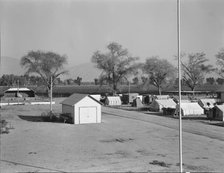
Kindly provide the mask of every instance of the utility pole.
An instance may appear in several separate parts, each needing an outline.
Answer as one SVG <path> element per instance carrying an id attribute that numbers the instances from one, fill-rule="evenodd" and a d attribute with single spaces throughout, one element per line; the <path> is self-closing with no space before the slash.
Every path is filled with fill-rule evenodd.
<path id="1" fill-rule="evenodd" d="M 178 55 L 178 82 L 179 88 L 178 86 L 179 90 L 178 92 L 179 94 L 179 106 L 178 104 L 179 108 L 179 156 L 180 172 L 182 173 L 183 171 L 183 167 L 182 169 L 183 164 L 182 157 L 182 116 L 181 111 L 182 113 L 181 108 L 181 66 L 180 49 L 180 0 L 177 0 L 177 47 L 178 53 L 177 51 Z"/>
<path id="2" fill-rule="evenodd" d="M 52 75 L 50 78 L 50 113 L 52 113 Z"/>
<path id="3" fill-rule="evenodd" d="M 2 63 L 1 58 L 2 58 L 1 55 L 2 57 L 1 50 L 1 29 L 0 32 L 0 79 L 2 76 L 1 69 L 2 69 L 1 65 L 2 67 L 1 61 Z M 1 98 L 2 100 L 2 96 L 0 96 L 0 109 L 1 107 L 1 103 L 2 105 L 1 101 L 2 102 Z"/>

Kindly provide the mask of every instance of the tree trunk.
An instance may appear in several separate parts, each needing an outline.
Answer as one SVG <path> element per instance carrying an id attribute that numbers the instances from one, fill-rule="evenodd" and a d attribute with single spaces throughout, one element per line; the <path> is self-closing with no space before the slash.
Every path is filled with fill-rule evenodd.
<path id="1" fill-rule="evenodd" d="M 48 98 L 52 97 L 51 96 L 51 86 L 49 85 L 47 86 L 47 90 Z"/>
<path id="2" fill-rule="evenodd" d="M 159 95 L 161 95 L 161 91 L 162 93 L 161 88 L 159 85 L 158 88 Z"/>
<path id="3" fill-rule="evenodd" d="M 113 82 L 113 95 L 116 95 L 117 91 L 117 86 L 115 82 Z"/>

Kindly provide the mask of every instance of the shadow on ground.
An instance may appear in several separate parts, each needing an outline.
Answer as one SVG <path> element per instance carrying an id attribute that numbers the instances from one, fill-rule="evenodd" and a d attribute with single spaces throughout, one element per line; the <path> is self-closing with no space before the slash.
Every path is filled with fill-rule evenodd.
<path id="1" fill-rule="evenodd" d="M 26 121 L 35 122 L 45 122 L 60 123 L 72 123 L 68 121 L 66 122 L 60 117 L 53 116 L 51 119 L 49 116 L 40 116 L 24 115 L 18 115 L 19 118 Z"/>

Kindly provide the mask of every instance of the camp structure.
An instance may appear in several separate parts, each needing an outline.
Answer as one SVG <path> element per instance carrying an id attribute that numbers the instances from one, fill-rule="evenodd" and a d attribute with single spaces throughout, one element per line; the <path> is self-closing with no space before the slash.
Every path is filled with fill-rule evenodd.
<path id="1" fill-rule="evenodd" d="M 152 103 L 153 99 L 153 96 L 150 94 L 144 94 L 142 100 L 142 101 L 144 104 L 148 104 L 148 105 Z"/>
<path id="2" fill-rule="evenodd" d="M 151 110 L 155 111 L 159 111 L 159 112 L 163 110 L 163 108 L 171 108 L 175 109 L 176 107 L 176 103 L 172 100 L 174 99 L 160 99 L 162 100 L 155 99 L 149 106 Z"/>
<path id="3" fill-rule="evenodd" d="M 143 107 L 143 105 L 140 97 L 136 97 L 138 98 L 135 98 L 132 104 L 133 107 Z"/>
<path id="4" fill-rule="evenodd" d="M 224 105 L 223 104 L 221 105 L 216 105 L 214 108 L 210 109 L 207 115 L 208 118 L 211 119 L 215 120 L 224 121 Z"/>
<path id="5" fill-rule="evenodd" d="M 105 99 L 105 104 L 111 106 L 116 106 L 121 105 L 121 100 L 119 96 L 107 96 L 106 101 Z"/>
<path id="6" fill-rule="evenodd" d="M 101 95 L 97 94 L 94 94 L 90 95 L 91 97 L 98 101 L 102 100 L 101 99 Z"/>
<path id="7" fill-rule="evenodd" d="M 4 97 L 35 97 L 35 92 L 33 90 L 26 88 L 11 88 L 7 89 L 4 93 Z"/>
<path id="8" fill-rule="evenodd" d="M 202 108 L 206 109 L 213 108 L 215 103 L 216 103 L 216 99 L 200 99 L 198 102 L 198 103 Z"/>
<path id="9" fill-rule="evenodd" d="M 181 101 L 181 112 L 182 116 L 195 115 L 200 115 L 204 114 L 204 109 L 196 102 L 182 103 Z M 179 105 L 177 105 L 176 108 L 174 115 L 177 116 L 179 115 Z"/>
<path id="10" fill-rule="evenodd" d="M 170 96 L 168 95 L 155 95 L 154 94 L 153 99 L 158 100 L 165 100 L 170 98 Z"/>
<path id="11" fill-rule="evenodd" d="M 127 104 L 132 103 L 135 98 L 140 94 L 137 93 L 127 93 L 123 94 L 122 98 L 122 102 L 123 104 Z"/>
<path id="12" fill-rule="evenodd" d="M 101 123 L 101 106 L 100 102 L 99 102 L 91 97 L 92 96 L 81 94 L 74 94 L 72 95 L 63 101 L 61 102 L 62 106 L 62 113 L 65 114 L 69 114 L 72 118 L 72 123 L 74 124 L 78 124 L 97 123 Z"/>

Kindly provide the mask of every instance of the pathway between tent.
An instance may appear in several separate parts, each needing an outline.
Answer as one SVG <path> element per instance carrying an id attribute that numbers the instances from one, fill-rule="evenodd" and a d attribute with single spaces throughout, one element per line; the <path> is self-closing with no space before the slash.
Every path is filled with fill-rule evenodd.
<path id="1" fill-rule="evenodd" d="M 102 111 L 105 115 L 109 115 L 118 116 L 120 117 L 132 119 L 136 121 L 143 121 L 143 122 L 155 124 L 173 129 L 179 130 L 179 119 L 172 118 L 163 116 L 156 116 L 144 113 L 132 111 L 129 111 L 118 109 L 107 107 L 102 107 Z M 191 133 L 192 134 L 199 135 L 203 136 L 222 141 L 224 141 L 224 137 L 223 132 L 224 132 L 224 128 L 219 126 L 211 125 L 205 123 L 192 120 L 190 120 L 184 119 L 186 120 L 182 120 L 183 128 L 183 132 Z"/>

